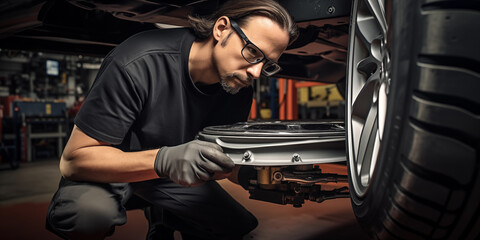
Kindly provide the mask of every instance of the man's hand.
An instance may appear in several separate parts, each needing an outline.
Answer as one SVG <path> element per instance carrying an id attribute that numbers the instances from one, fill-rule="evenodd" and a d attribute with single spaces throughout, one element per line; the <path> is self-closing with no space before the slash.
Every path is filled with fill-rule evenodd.
<path id="1" fill-rule="evenodd" d="M 199 140 L 195 140 L 181 145 L 170 147 L 163 147 L 158 152 L 155 161 L 155 170 L 160 177 L 168 177 L 175 182 L 185 186 L 197 186 L 209 180 L 219 179 L 227 177 L 235 165 L 231 159 L 223 153 L 222 148 L 216 144 Z"/>

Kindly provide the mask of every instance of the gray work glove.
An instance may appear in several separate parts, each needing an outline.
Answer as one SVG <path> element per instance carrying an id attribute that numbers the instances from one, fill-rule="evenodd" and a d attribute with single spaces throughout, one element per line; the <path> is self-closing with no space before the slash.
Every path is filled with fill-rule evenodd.
<path id="1" fill-rule="evenodd" d="M 172 181 L 185 186 L 197 186 L 209 180 L 219 179 L 227 177 L 234 167 L 234 162 L 227 156 L 223 152 L 222 148 L 216 144 L 199 140 L 195 140 L 181 145 L 169 147 L 162 147 L 158 152 L 155 161 L 155 172 L 161 177 L 169 177 Z"/>

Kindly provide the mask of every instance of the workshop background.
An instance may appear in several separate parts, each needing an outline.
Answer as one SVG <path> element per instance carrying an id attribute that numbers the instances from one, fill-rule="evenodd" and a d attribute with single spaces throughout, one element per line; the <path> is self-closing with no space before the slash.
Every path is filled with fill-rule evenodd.
<path id="1" fill-rule="evenodd" d="M 2 239 L 58 239 L 44 228 L 46 211 L 50 200 L 56 190 L 60 176 L 58 167 L 59 159 L 73 127 L 73 121 L 88 91 L 94 80 L 103 59 L 98 57 L 0 49 L 0 210 L 0 235 Z M 346 198 L 331 200 L 322 203 L 308 202 L 301 208 L 295 208 L 290 205 L 285 206 L 250 199 L 246 190 L 226 180 L 221 180 L 221 185 L 234 197 L 258 217 L 260 225 L 244 239 L 333 239 L 366 238 L 357 223 L 351 209 L 350 200 Z M 344 119 L 344 101 L 336 85 L 316 82 L 297 81 L 293 79 L 262 78 L 254 83 L 254 100 L 251 107 L 250 121 L 301 120 Z M 128 211 L 128 224 L 117 228 L 116 233 L 108 239 L 143 239 L 147 230 L 147 223 L 141 210 Z M 346 174 L 346 164 L 330 164 L 324 168 L 331 172 Z M 180 235 L 176 233 L 176 239 L 181 239 Z"/>

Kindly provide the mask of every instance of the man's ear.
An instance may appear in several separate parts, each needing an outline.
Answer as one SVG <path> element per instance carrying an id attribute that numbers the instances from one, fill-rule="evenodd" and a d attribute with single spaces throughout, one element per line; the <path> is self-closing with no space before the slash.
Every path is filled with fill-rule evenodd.
<path id="1" fill-rule="evenodd" d="M 216 21 L 214 25 L 212 35 L 215 41 L 219 41 L 223 38 L 225 38 L 228 34 L 228 30 L 230 30 L 230 22 L 229 18 L 225 16 L 220 16 Z"/>

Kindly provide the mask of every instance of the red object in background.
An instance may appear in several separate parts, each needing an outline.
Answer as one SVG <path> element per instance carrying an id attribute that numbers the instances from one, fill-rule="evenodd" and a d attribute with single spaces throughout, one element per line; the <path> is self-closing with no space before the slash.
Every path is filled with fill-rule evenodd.
<path id="1" fill-rule="evenodd" d="M 256 99 L 253 99 L 252 102 L 250 113 L 250 119 L 253 120 L 257 119 L 257 106 Z"/>
<path id="2" fill-rule="evenodd" d="M 13 101 L 21 99 L 21 97 L 16 95 L 13 95 L 5 97 L 0 97 L 0 104 L 3 105 L 3 116 L 6 117 L 12 117 L 13 115 L 12 103 Z"/>
<path id="3" fill-rule="evenodd" d="M 76 116 L 80 109 L 84 101 L 84 99 L 82 96 L 80 99 L 76 101 L 74 105 L 70 108 L 68 109 L 68 113 L 69 117 L 73 117 Z"/>
<path id="4" fill-rule="evenodd" d="M 296 82 L 295 84 L 296 88 L 308 87 L 321 86 L 327 85 L 330 83 L 314 82 L 310 82 L 302 81 L 300 82 Z"/>
<path id="5" fill-rule="evenodd" d="M 279 120 L 298 120 L 298 111 L 297 96 L 297 92 L 296 81 L 289 79 L 279 78 Z"/>

